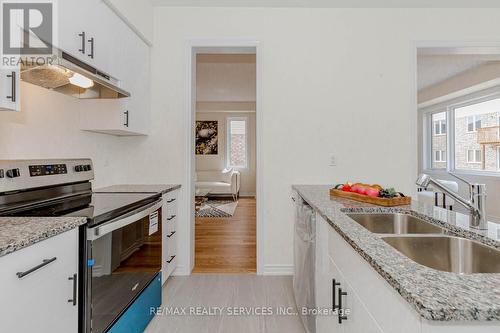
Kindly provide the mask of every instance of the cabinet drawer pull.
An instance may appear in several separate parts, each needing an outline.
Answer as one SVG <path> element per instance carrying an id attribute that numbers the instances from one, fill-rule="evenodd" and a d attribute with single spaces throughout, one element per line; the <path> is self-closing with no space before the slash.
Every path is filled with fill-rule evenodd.
<path id="1" fill-rule="evenodd" d="M 340 307 L 334 303 L 336 303 L 336 287 L 341 285 L 340 284 L 339 282 L 336 282 L 336 279 L 332 279 L 332 311 L 334 311 Z"/>
<path id="2" fill-rule="evenodd" d="M 165 261 L 168 263 L 171 263 L 174 259 L 176 256 L 174 255 L 172 256 L 171 256 L 170 260 Z"/>
<path id="3" fill-rule="evenodd" d="M 343 291 L 342 292 L 342 288 L 339 288 L 338 301 L 338 323 L 341 324 L 343 320 L 347 320 L 347 316 L 343 315 L 342 314 L 343 309 L 342 306 L 342 298 L 343 296 L 347 296 L 347 292 Z"/>
<path id="4" fill-rule="evenodd" d="M 10 75 L 7 75 L 7 77 L 11 78 L 11 96 L 6 96 L 7 99 L 11 99 L 12 102 L 16 102 L 16 72 L 14 71 L 12 71 Z"/>
<path id="5" fill-rule="evenodd" d="M 16 274 L 18 278 L 22 278 L 28 275 L 45 266 L 52 262 L 53 262 L 58 258 L 54 257 L 50 259 L 44 259 L 41 264 L 38 265 L 26 271 L 22 272 L 17 272 Z"/>
<path id="6" fill-rule="evenodd" d="M 173 215 L 168 218 L 167 217 L 167 221 L 170 221 L 176 217 L 176 215 Z"/>
<path id="7" fill-rule="evenodd" d="M 168 238 L 172 237 L 176 232 L 177 231 L 173 231 L 168 235 L 167 236 Z"/>
<path id="8" fill-rule="evenodd" d="M 82 46 L 78 51 L 82 53 L 83 54 L 85 54 L 86 50 L 85 52 L 85 48 L 86 40 L 85 33 L 84 31 L 81 33 L 77 35 L 81 37 L 81 44 Z"/>
<path id="9" fill-rule="evenodd" d="M 125 121 L 124 125 L 125 127 L 129 127 L 129 112 L 128 110 L 124 112 L 125 117 Z"/>
<path id="10" fill-rule="evenodd" d="M 68 280 L 72 280 L 73 282 L 73 295 L 72 299 L 68 299 L 69 304 L 70 303 L 72 303 L 73 306 L 76 306 L 77 304 L 77 276 L 76 272 L 73 276 L 68 278 Z"/>
<path id="11" fill-rule="evenodd" d="M 174 199 L 167 200 L 167 203 L 170 203 L 175 201 L 176 199 L 177 198 L 172 198 Z"/>
<path id="12" fill-rule="evenodd" d="M 94 59 L 94 37 L 93 37 L 88 40 L 88 41 L 90 44 L 90 54 L 88 56 L 92 59 Z"/>

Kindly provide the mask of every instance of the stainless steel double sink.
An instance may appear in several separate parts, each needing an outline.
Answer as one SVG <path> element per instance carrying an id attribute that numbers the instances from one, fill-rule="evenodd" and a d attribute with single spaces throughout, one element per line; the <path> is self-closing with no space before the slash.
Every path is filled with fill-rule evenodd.
<path id="1" fill-rule="evenodd" d="M 395 213 L 379 214 L 362 214 L 355 213 L 346 215 L 371 232 L 381 235 L 382 240 L 410 259 L 420 264 L 434 269 L 461 274 L 484 273 L 500 273 L 500 251 L 494 249 L 475 241 L 455 236 L 445 235 L 445 229 L 427 222 L 411 215 Z"/>

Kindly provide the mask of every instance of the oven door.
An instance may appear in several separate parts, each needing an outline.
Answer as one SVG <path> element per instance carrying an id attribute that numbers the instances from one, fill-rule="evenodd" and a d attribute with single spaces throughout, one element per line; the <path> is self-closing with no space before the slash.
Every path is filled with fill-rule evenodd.
<path id="1" fill-rule="evenodd" d="M 98 333 L 106 332 L 141 293 L 161 270 L 161 251 L 162 247 L 161 238 L 161 209 L 162 203 L 161 199 L 153 203 L 147 205 L 118 218 L 98 226 L 87 229 L 87 301 L 86 310 L 90 313 L 86 316 L 90 323 L 87 327 L 87 332 Z"/>

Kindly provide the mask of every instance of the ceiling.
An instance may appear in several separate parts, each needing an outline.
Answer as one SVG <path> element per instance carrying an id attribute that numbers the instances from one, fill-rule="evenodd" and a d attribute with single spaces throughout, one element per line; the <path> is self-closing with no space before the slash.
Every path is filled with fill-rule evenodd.
<path id="1" fill-rule="evenodd" d="M 500 8 L 500 1 L 496 0 L 152 0 L 152 3 L 157 6 L 185 6 L 208 7 L 313 7 L 326 8 L 330 7 L 335 8 Z"/>

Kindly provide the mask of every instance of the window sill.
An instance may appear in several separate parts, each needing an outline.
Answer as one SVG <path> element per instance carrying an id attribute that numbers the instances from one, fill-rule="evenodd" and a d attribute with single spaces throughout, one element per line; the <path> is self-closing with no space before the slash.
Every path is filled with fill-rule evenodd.
<path id="1" fill-rule="evenodd" d="M 425 169 L 421 172 L 437 175 L 448 175 L 450 172 L 461 176 L 474 176 L 488 178 L 500 178 L 500 170 L 498 171 L 486 171 L 458 170 L 448 171 L 444 169 Z"/>

